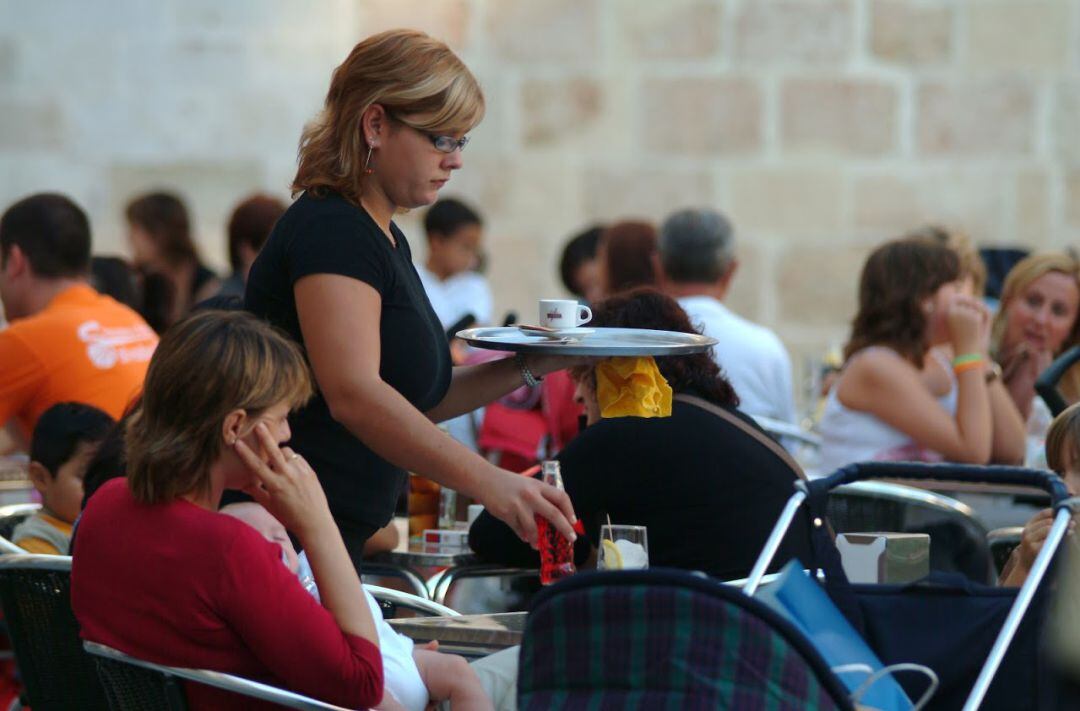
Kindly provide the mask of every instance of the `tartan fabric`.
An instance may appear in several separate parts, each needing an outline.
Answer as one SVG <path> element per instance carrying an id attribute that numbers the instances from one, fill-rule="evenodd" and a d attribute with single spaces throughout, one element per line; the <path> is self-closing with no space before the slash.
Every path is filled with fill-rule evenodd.
<path id="1" fill-rule="evenodd" d="M 822 710 L 848 707 L 845 700 L 835 701 L 835 686 L 827 689 L 803 655 L 763 617 L 739 602 L 692 587 L 643 583 L 606 585 L 601 582 L 548 597 L 530 613 L 521 652 L 519 676 L 519 707 L 524 710 L 577 709 L 729 709 Z"/>

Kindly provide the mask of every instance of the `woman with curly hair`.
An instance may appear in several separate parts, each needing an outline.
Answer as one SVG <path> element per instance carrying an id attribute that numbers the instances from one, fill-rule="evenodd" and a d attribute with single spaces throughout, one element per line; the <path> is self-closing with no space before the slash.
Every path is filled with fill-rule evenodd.
<path id="1" fill-rule="evenodd" d="M 746 577 L 791 492 L 798 474 L 779 452 L 762 441 L 767 438 L 750 417 L 737 410 L 738 397 L 709 353 L 655 358 L 658 368 L 674 392 L 671 417 L 629 417 L 601 418 L 594 368 L 582 365 L 570 371 L 577 385 L 576 398 L 584 404 L 588 427 L 558 454 L 566 492 L 584 524 L 585 536 L 579 537 L 574 554 L 579 565 L 586 563 L 597 544 L 602 523 L 645 525 L 648 530 L 650 565 L 702 571 L 723 580 Z M 594 305 L 591 325 L 622 328 L 642 328 L 698 333 L 676 301 L 650 288 L 640 288 L 612 296 Z M 473 550 L 487 561 L 536 568 L 539 556 L 519 541 L 506 525 L 485 513 L 474 522 L 468 538 Z M 808 523 L 793 526 L 776 560 L 779 566 L 792 557 L 809 558 Z"/>
<path id="2" fill-rule="evenodd" d="M 989 312 L 979 300 L 963 292 L 958 254 L 943 244 L 918 237 L 890 241 L 873 251 L 864 265 L 859 288 L 859 307 L 844 354 L 846 360 L 840 376 L 829 394 L 820 425 L 823 442 L 819 467 L 825 473 L 853 462 L 873 460 L 942 460 L 985 464 L 990 460 L 994 434 L 988 364 Z M 940 357 L 932 347 L 949 343 L 954 355 L 945 368 L 950 380 L 937 390 L 920 377 L 926 357 Z"/>

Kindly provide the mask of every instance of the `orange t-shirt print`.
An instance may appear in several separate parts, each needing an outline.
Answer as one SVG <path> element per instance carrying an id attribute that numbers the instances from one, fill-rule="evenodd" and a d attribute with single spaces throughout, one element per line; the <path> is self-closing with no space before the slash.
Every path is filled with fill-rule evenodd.
<path id="1" fill-rule="evenodd" d="M 156 334 L 135 311 L 81 283 L 61 292 L 38 314 L 15 322 L 0 333 L 0 425 L 15 417 L 24 436 L 29 438 L 40 414 L 56 403 L 73 401 L 94 405 L 117 419 L 141 389 L 151 355 L 158 342 Z"/>

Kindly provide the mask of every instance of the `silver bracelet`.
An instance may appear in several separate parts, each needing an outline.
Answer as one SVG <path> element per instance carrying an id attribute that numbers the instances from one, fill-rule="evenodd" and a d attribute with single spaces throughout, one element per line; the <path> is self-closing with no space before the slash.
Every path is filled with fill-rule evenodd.
<path id="1" fill-rule="evenodd" d="M 525 385 L 529 387 L 535 387 L 539 385 L 543 378 L 537 378 L 529 368 L 523 354 L 517 353 L 515 356 L 515 360 L 523 379 Z"/>

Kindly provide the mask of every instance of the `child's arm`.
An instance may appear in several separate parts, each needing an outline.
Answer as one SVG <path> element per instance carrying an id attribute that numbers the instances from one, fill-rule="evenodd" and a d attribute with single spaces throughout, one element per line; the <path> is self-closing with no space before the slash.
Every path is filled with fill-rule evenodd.
<path id="1" fill-rule="evenodd" d="M 493 705 L 481 686 L 479 678 L 463 657 L 416 648 L 413 653 L 414 660 L 431 698 L 436 701 L 449 700 L 452 711 L 493 711 Z"/>

